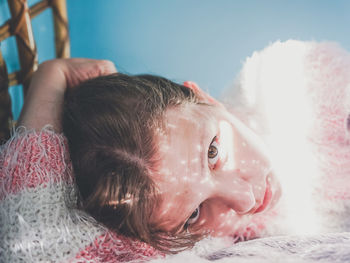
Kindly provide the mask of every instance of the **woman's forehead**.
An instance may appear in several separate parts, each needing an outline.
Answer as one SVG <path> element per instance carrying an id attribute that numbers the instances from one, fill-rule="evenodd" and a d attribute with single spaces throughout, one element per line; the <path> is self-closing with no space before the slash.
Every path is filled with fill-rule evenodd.
<path id="1" fill-rule="evenodd" d="M 205 164 L 208 147 L 216 133 L 216 128 L 214 115 L 211 108 L 202 106 L 200 107 L 193 107 L 178 109 L 175 108 L 168 111 L 166 123 L 166 129 L 163 133 L 159 134 L 158 141 L 159 164 L 158 168 L 157 183 L 161 183 L 165 187 L 172 184 L 176 181 L 183 181 L 184 187 L 186 186 L 186 178 L 194 178 L 193 175 L 197 173 L 199 177 L 203 171 Z"/>
<path id="2" fill-rule="evenodd" d="M 221 109 L 215 106 L 211 105 L 203 104 L 185 103 L 185 104 L 170 108 L 166 110 L 164 118 L 165 128 L 167 129 L 169 128 L 173 130 L 179 125 L 186 125 L 191 126 L 197 128 L 201 128 L 210 122 L 215 122 L 217 117 L 221 110 Z"/>

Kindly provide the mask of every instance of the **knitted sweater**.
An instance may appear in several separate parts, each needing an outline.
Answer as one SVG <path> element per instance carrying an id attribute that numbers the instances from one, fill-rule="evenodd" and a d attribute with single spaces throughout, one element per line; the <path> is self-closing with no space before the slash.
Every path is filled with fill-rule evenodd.
<path id="1" fill-rule="evenodd" d="M 140 262 L 161 255 L 155 249 L 144 243 L 115 234 L 96 222 L 87 214 L 77 209 L 77 194 L 67 147 L 66 139 L 63 135 L 55 133 L 51 128 L 45 127 L 41 132 L 29 131 L 24 128 L 19 128 L 8 142 L 1 147 L 0 162 L 0 262 L 128 262 L 133 261 Z"/>

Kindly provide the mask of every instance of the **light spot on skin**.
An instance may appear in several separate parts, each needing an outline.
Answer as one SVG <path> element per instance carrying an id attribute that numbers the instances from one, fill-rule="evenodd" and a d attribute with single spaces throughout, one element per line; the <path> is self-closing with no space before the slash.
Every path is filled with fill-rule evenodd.
<path id="1" fill-rule="evenodd" d="M 160 174 L 165 175 L 163 176 L 167 176 L 171 175 L 171 171 L 168 169 L 162 169 L 161 171 L 160 169 Z"/>
<path id="2" fill-rule="evenodd" d="M 202 150 L 202 146 L 198 144 L 197 147 L 197 151 L 201 152 Z"/>
<path id="3" fill-rule="evenodd" d="M 194 160 L 193 158 L 191 162 L 194 163 L 198 163 L 199 162 L 199 158 L 194 158 Z"/>
<path id="4" fill-rule="evenodd" d="M 261 168 L 264 174 L 268 174 L 271 170 L 271 168 L 269 168 L 263 165 L 261 165 Z"/>
<path id="5" fill-rule="evenodd" d="M 202 219 L 199 223 L 199 225 L 204 225 L 206 223 L 206 219 Z"/>
<path id="6" fill-rule="evenodd" d="M 219 224 L 219 228 L 221 228 L 227 225 L 229 223 L 226 221 L 224 221 Z M 223 233 L 221 231 L 217 233 Z"/>
<path id="7" fill-rule="evenodd" d="M 241 192 L 238 190 L 232 190 L 231 193 L 235 194 L 239 194 Z"/>
<path id="8" fill-rule="evenodd" d="M 175 129 L 177 126 L 171 123 L 169 123 L 167 124 L 168 128 L 173 129 Z"/>
<path id="9" fill-rule="evenodd" d="M 260 190 L 262 190 L 262 187 L 260 186 L 256 186 L 255 184 L 254 188 Z"/>
<path id="10" fill-rule="evenodd" d="M 241 164 L 245 164 L 247 162 L 245 160 L 241 160 Z"/>
<path id="11" fill-rule="evenodd" d="M 238 181 L 236 180 L 232 180 L 233 185 L 234 184 L 238 184 Z"/>
<path id="12" fill-rule="evenodd" d="M 203 179 L 200 181 L 200 184 L 204 184 L 208 182 L 209 182 L 209 178 L 207 177 Z"/>
<path id="13" fill-rule="evenodd" d="M 162 144 L 160 147 L 160 151 L 161 153 L 165 153 L 169 151 L 170 147 L 168 144 Z"/>
<path id="14" fill-rule="evenodd" d="M 247 146 L 246 142 L 242 142 L 242 146 L 245 147 Z"/>
<path id="15" fill-rule="evenodd" d="M 185 160 L 181 160 L 181 164 L 184 165 L 188 162 Z"/>

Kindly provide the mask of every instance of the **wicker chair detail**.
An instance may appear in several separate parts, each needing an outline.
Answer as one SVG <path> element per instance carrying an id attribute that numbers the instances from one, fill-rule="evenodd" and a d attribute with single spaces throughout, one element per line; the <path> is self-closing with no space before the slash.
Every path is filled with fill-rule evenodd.
<path id="1" fill-rule="evenodd" d="M 52 8 L 54 25 L 56 58 L 66 58 L 70 57 L 70 49 L 66 0 L 42 0 L 30 7 L 29 8 L 26 0 L 8 0 L 8 5 L 11 15 L 10 19 L 0 26 L 0 42 L 11 36 L 15 36 L 19 59 L 20 70 L 15 72 L 9 73 L 0 50 L 0 144 L 7 140 L 10 135 L 10 130 L 13 125 L 13 119 L 11 109 L 11 100 L 9 95 L 8 88 L 15 85 L 22 84 L 24 97 L 28 88 L 31 76 L 38 66 L 37 51 L 31 24 L 32 19 L 48 8 Z"/>

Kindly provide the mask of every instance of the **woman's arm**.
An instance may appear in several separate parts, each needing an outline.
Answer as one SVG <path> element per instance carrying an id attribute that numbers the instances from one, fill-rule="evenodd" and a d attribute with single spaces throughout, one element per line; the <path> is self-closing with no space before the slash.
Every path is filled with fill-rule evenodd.
<path id="1" fill-rule="evenodd" d="M 58 59 L 47 61 L 41 64 L 33 76 L 30 85 L 21 114 L 18 121 L 17 126 L 24 126 L 29 129 L 41 130 L 45 125 L 50 124 L 57 132 L 61 132 L 61 116 L 64 93 L 67 88 L 71 88 L 86 80 L 100 76 L 111 74 L 117 72 L 113 63 L 106 60 L 98 60 L 74 58 L 76 59 Z"/>

